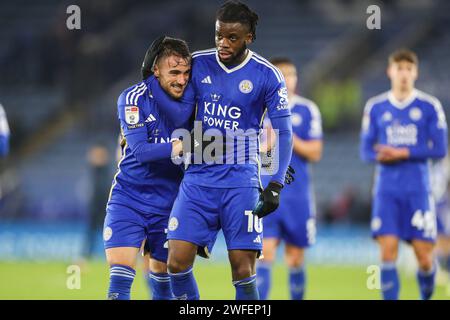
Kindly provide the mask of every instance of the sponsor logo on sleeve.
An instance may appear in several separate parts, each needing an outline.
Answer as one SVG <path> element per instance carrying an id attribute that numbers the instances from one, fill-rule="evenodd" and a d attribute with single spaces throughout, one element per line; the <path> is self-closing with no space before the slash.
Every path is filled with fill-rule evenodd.
<path id="1" fill-rule="evenodd" d="M 278 96 L 280 97 L 279 101 L 279 105 L 277 106 L 277 110 L 279 111 L 288 109 L 288 92 L 286 87 L 283 87 L 278 90 Z"/>
<path id="2" fill-rule="evenodd" d="M 130 130 L 136 129 L 139 128 L 144 127 L 144 124 L 143 123 L 139 123 L 134 125 L 129 125 L 126 127 Z"/>

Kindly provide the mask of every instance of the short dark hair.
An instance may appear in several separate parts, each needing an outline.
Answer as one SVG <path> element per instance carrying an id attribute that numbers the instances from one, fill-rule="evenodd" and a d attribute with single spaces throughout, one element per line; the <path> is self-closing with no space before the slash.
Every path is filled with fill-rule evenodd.
<path id="1" fill-rule="evenodd" d="M 418 58 L 416 53 L 411 50 L 403 48 L 397 50 L 390 54 L 389 58 L 388 59 L 388 64 L 391 64 L 397 62 L 406 61 L 414 64 L 418 66 L 419 62 Z"/>
<path id="2" fill-rule="evenodd" d="M 191 57 L 188 45 L 186 41 L 179 39 L 168 37 L 166 37 L 163 41 L 155 62 L 155 64 L 159 62 L 162 58 L 168 57 L 174 55 L 178 56 L 189 61 Z"/>
<path id="3" fill-rule="evenodd" d="M 295 65 L 292 60 L 286 57 L 274 57 L 270 59 L 270 61 L 273 65 L 277 65 L 286 64 L 295 66 Z"/>
<path id="4" fill-rule="evenodd" d="M 256 26 L 259 18 L 257 14 L 250 9 L 247 5 L 238 1 L 231 0 L 224 3 L 219 9 L 216 14 L 216 20 L 223 22 L 238 22 L 242 24 L 246 24 L 252 34 L 252 39 L 255 40 L 256 38 Z"/>
<path id="5" fill-rule="evenodd" d="M 188 45 L 184 40 L 173 38 L 166 36 L 161 36 L 153 41 L 146 53 L 142 64 L 141 71 L 143 81 L 153 74 L 153 68 L 156 63 L 162 58 L 174 55 L 178 56 L 189 61 L 191 57 Z"/>

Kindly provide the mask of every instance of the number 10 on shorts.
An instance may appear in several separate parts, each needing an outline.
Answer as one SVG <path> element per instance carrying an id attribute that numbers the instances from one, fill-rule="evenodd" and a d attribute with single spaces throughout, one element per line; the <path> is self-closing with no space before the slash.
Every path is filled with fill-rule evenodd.
<path id="1" fill-rule="evenodd" d="M 257 233 L 261 233 L 263 230 L 263 225 L 262 221 L 263 219 L 256 216 L 256 214 L 255 216 L 251 210 L 247 210 L 246 209 L 245 214 L 248 218 L 248 227 L 247 231 L 250 233 L 252 233 L 254 229 Z"/>

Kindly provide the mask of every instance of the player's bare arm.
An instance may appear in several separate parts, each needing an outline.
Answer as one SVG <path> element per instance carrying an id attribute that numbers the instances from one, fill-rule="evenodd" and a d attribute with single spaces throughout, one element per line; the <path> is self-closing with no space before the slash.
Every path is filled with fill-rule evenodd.
<path id="1" fill-rule="evenodd" d="M 295 135 L 293 137 L 293 149 L 295 153 L 305 158 L 311 162 L 317 162 L 321 159 L 322 155 L 323 144 L 322 140 L 304 140 Z"/>

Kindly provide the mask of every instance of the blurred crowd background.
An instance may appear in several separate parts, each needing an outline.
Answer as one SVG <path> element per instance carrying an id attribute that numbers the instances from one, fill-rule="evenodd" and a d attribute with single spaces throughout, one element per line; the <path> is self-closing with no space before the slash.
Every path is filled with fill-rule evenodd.
<path id="1" fill-rule="evenodd" d="M 162 34 L 187 40 L 192 51 L 214 47 L 214 15 L 222 0 L 118 0 L 74 1 L 44 0 L 36 1 L 0 1 L 0 102 L 5 108 L 11 132 L 11 152 L 0 164 L 0 260 L 49 254 L 58 258 L 91 253 L 101 254 L 101 229 L 107 197 L 116 167 L 116 152 L 119 127 L 116 115 L 116 100 L 121 91 L 140 80 L 140 67 L 145 51 L 153 39 Z M 388 54 L 400 47 L 408 47 L 417 52 L 420 60 L 420 76 L 416 87 L 439 98 L 448 114 L 450 99 L 450 2 L 434 0 L 399 0 L 393 1 L 336 0 L 306 1 L 295 0 L 261 1 L 244 1 L 259 14 L 257 40 L 250 48 L 265 57 L 286 56 L 295 62 L 299 71 L 299 93 L 317 103 L 322 114 L 324 129 L 324 158 L 313 167 L 313 173 L 320 243 L 322 230 L 333 230 L 333 226 L 343 226 L 342 238 L 354 234 L 370 242 L 369 224 L 373 167 L 360 161 L 358 151 L 360 123 L 365 102 L 369 97 L 388 90 L 390 85 L 385 73 Z M 373 3 L 381 7 L 381 30 L 368 30 L 366 8 Z M 81 30 L 68 30 L 66 9 L 73 3 L 81 8 Z M 86 230 L 93 230 L 87 235 L 98 240 L 95 246 L 82 249 Z M 330 231 L 322 239 L 333 239 Z"/>

